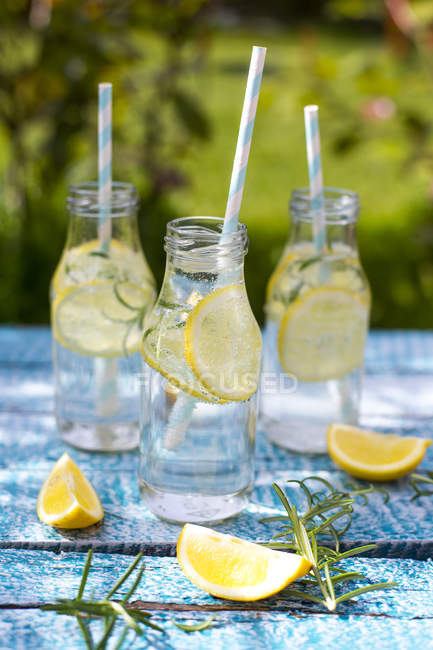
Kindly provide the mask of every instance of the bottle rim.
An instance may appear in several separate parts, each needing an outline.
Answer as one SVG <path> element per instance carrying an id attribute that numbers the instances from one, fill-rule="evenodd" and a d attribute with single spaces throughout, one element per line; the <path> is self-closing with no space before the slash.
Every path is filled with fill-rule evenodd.
<path id="1" fill-rule="evenodd" d="M 108 206 L 102 203 L 99 198 L 99 186 L 97 181 L 90 181 L 72 185 L 68 187 L 67 208 L 69 212 L 82 216 L 94 217 L 99 216 L 102 210 L 108 210 L 111 218 L 120 217 L 136 211 L 139 203 L 139 198 L 136 188 L 131 183 L 116 181 L 112 181 L 110 200 Z"/>
<path id="2" fill-rule="evenodd" d="M 210 256 L 214 259 L 219 256 L 230 257 L 242 257 L 247 253 L 248 245 L 247 229 L 244 223 L 238 222 L 236 230 L 232 233 L 222 234 L 224 219 L 212 216 L 190 216 L 174 219 L 167 223 L 166 234 L 164 240 L 164 248 L 167 253 L 191 260 Z"/>
<path id="3" fill-rule="evenodd" d="M 359 195 L 355 192 L 347 189 L 331 187 L 323 187 L 324 203 L 324 213 L 326 223 L 334 224 L 339 223 L 349 223 L 356 222 L 359 217 Z M 293 190 L 290 200 L 290 212 L 291 216 L 299 220 L 312 222 L 314 218 L 314 212 L 311 205 L 310 191 L 309 187 L 304 187 Z"/>

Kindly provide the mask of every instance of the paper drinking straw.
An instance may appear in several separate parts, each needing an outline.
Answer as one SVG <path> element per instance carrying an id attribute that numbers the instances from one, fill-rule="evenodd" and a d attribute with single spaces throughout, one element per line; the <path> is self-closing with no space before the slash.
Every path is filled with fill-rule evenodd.
<path id="1" fill-rule="evenodd" d="M 100 83 L 98 87 L 98 179 L 99 204 L 102 206 L 98 231 L 99 242 L 102 250 L 106 252 L 109 248 L 111 236 L 111 225 L 110 210 L 112 178 L 112 83 Z"/>
<path id="2" fill-rule="evenodd" d="M 101 250 L 105 252 L 109 251 L 111 236 L 111 203 L 112 181 L 112 83 L 99 83 L 98 88 L 98 201 L 100 208 L 98 231 L 98 237 Z M 117 392 L 117 359 L 95 359 L 96 398 L 96 413 L 102 417 L 112 417 L 116 412 L 118 407 Z"/>
<path id="3" fill-rule="evenodd" d="M 325 218 L 323 191 L 323 182 L 318 114 L 318 106 L 314 105 L 304 106 L 304 115 L 309 178 L 310 190 L 310 198 L 313 215 L 313 232 L 315 247 L 317 252 L 322 251 L 326 243 Z"/>
<path id="4" fill-rule="evenodd" d="M 266 48 L 254 46 L 252 52 L 236 148 L 222 234 L 222 241 L 225 235 L 234 232 L 237 228 L 244 186 L 253 130 L 259 95 L 266 52 Z M 171 412 L 164 442 L 164 447 L 171 448 L 182 442 L 196 404 L 196 400 L 188 395 L 182 394 L 176 401 Z M 224 282 L 228 279 L 224 275 Z"/>
<path id="5" fill-rule="evenodd" d="M 266 52 L 266 48 L 253 46 L 242 113 L 229 191 L 223 227 L 223 234 L 234 232 L 237 227 L 244 186 L 257 106 L 259 95 Z"/>

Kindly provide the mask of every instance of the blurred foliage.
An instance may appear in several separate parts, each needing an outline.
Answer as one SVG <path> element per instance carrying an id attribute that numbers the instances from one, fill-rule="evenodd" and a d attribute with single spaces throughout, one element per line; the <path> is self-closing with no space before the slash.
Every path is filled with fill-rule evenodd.
<path id="1" fill-rule="evenodd" d="M 287 237 L 287 200 L 291 189 L 307 182 L 301 106 L 307 103 L 320 103 L 325 182 L 360 191 L 363 210 L 359 233 L 362 259 L 373 288 L 374 303 L 372 325 L 382 327 L 433 327 L 433 115 L 430 108 L 433 80 L 433 4 L 425 0 L 346 0 L 270 2 L 255 13 L 268 15 L 271 21 L 244 29 L 242 18 L 256 3 L 214 0 L 2 0 L 0 14 L 0 321 L 48 322 L 48 285 L 64 242 L 67 217 L 64 208 L 68 184 L 97 177 L 97 82 L 113 81 L 114 179 L 134 182 L 141 195 L 140 226 L 145 253 L 159 282 L 165 265 L 162 244 L 166 220 L 185 214 L 223 214 L 252 43 L 269 45 L 241 216 L 249 228 L 250 250 L 245 267 L 248 292 L 256 315 L 261 320 L 265 285 Z M 295 30 L 276 26 L 275 17 L 299 20 Z"/>
<path id="2" fill-rule="evenodd" d="M 98 0 L 3 0 L 0 7 L 0 168 L 4 171 L 0 191 L 0 319 L 18 322 L 45 322 L 48 314 L 47 294 L 49 281 L 64 241 L 66 221 L 64 211 L 67 184 L 95 178 L 97 161 L 96 143 L 97 83 L 108 79 L 114 84 L 114 178 L 138 184 L 142 199 L 140 223 L 143 229 L 152 221 L 149 253 L 150 262 L 160 261 L 161 236 L 164 229 L 164 219 L 173 216 L 165 201 L 168 190 L 188 182 L 175 165 L 193 138 L 204 140 L 210 136 L 210 125 L 196 97 L 184 88 L 184 78 L 199 65 L 207 46 L 207 32 L 199 18 L 207 0 L 143 0 L 138 1 Z"/>

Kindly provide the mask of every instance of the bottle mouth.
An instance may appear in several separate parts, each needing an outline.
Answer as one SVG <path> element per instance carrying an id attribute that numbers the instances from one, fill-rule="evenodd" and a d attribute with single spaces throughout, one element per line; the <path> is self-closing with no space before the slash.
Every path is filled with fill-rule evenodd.
<path id="1" fill-rule="evenodd" d="M 121 217 L 136 211 L 139 202 L 139 198 L 135 187 L 129 183 L 114 181 L 111 187 L 111 196 L 108 205 L 100 201 L 99 192 L 99 186 L 97 182 L 86 182 L 81 184 L 73 185 L 68 188 L 67 207 L 69 211 L 80 216 L 97 217 L 104 211 L 104 217 L 107 212 L 111 218 Z"/>
<path id="2" fill-rule="evenodd" d="M 350 223 L 358 221 L 359 216 L 359 198 L 358 194 L 350 190 L 330 187 L 323 188 L 323 207 L 326 224 L 335 224 Z M 310 190 L 307 186 L 303 188 L 295 189 L 292 193 L 290 201 L 290 214 L 297 219 L 304 221 L 313 221 L 315 214 L 310 196 Z"/>
<path id="3" fill-rule="evenodd" d="M 186 259 L 195 260 L 201 259 L 226 257 L 235 258 L 243 258 L 248 249 L 247 227 L 242 223 L 238 223 L 235 232 L 223 234 L 224 219 L 210 216 L 194 216 L 180 218 L 170 221 L 167 225 L 167 230 L 164 242 L 164 247 L 167 253 Z"/>

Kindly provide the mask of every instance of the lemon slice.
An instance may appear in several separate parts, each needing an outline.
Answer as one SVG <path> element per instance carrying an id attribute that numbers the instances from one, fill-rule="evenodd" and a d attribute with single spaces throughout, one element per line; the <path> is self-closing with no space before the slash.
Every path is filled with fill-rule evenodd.
<path id="1" fill-rule="evenodd" d="M 161 322 L 152 327 L 150 322 L 143 336 L 143 340 L 140 348 L 143 358 L 147 364 L 167 379 L 169 383 L 166 387 L 171 393 L 173 403 L 177 398 L 179 390 L 193 397 L 209 403 L 221 403 L 225 401 L 210 393 L 197 379 L 194 375 L 186 360 L 184 348 L 184 327 L 181 321 L 176 321 L 176 313 L 167 313 Z"/>
<path id="2" fill-rule="evenodd" d="M 270 299 L 279 280 L 284 273 L 291 262 L 295 259 L 296 255 L 293 251 L 285 256 L 278 264 L 271 276 L 268 282 L 266 290 L 266 301 L 270 300 Z"/>
<path id="3" fill-rule="evenodd" d="M 223 399 L 234 401 L 242 401 L 247 399 L 257 391 L 259 377 L 262 347 L 261 333 L 250 308 L 244 287 L 240 285 L 231 285 L 215 291 L 200 301 L 189 314 L 185 329 L 185 356 L 195 376 L 211 393 Z"/>
<path id="4" fill-rule="evenodd" d="M 110 280 L 114 278 L 121 282 L 129 282 L 142 287 L 147 286 L 153 291 L 154 280 L 141 250 L 134 250 L 113 238 L 110 242 L 108 253 L 101 253 L 99 240 L 95 239 L 74 247 L 65 250 L 55 272 L 52 284 L 56 296 L 68 287 L 98 281 Z"/>
<path id="5" fill-rule="evenodd" d="M 187 523 L 181 532 L 177 545 L 177 558 L 182 569 L 191 582 L 216 597 L 241 601 L 251 601 L 265 598 L 278 592 L 295 580 L 307 574 L 311 567 L 311 563 L 300 555 L 276 551 L 250 542 L 203 527 Z"/>
<path id="6" fill-rule="evenodd" d="M 331 424 L 328 429 L 327 436 L 328 450 L 331 457 L 337 465 L 355 477 L 378 481 L 386 481 L 396 479 L 405 475 L 416 467 L 424 457 L 426 450 L 432 441 L 415 437 L 403 437 L 393 434 L 383 434 L 357 428 L 353 426 L 340 424 Z"/>
<path id="7" fill-rule="evenodd" d="M 278 336 L 278 346 L 280 362 L 285 372 L 294 375 L 299 381 L 314 382 L 340 378 L 363 364 L 365 339 L 367 334 L 369 312 L 368 301 L 357 293 L 343 288 L 323 287 L 316 289 L 312 289 L 289 305 L 281 321 Z"/>
<path id="8" fill-rule="evenodd" d="M 61 344 L 77 353 L 89 356 L 116 357 L 134 353 L 138 350 L 141 336 L 141 323 L 138 317 L 140 309 L 145 309 L 152 299 L 152 294 L 147 290 L 129 283 L 93 282 L 67 288 L 57 296 L 52 305 L 52 319 L 53 335 Z"/>
<path id="9" fill-rule="evenodd" d="M 91 484 L 78 467 L 71 459 L 66 452 L 57 462 L 42 486 L 37 500 L 37 513 L 40 520 L 53 526 L 70 529 L 87 527 L 100 521 L 105 514 L 99 499 Z"/>

